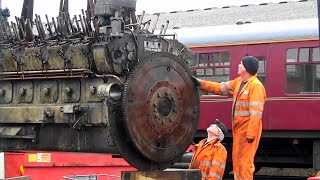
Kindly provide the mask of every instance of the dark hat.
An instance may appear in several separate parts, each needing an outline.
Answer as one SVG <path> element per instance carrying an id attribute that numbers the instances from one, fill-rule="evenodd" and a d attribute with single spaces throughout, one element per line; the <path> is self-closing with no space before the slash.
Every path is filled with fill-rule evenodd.
<path id="1" fill-rule="evenodd" d="M 227 127 L 221 122 L 217 119 L 216 119 L 215 123 L 222 131 L 225 136 L 228 132 Z"/>
<path id="2" fill-rule="evenodd" d="M 259 66 L 259 60 L 256 58 L 252 56 L 247 56 L 242 59 L 242 63 L 246 70 L 246 71 L 252 75 L 255 75 L 257 73 Z"/>

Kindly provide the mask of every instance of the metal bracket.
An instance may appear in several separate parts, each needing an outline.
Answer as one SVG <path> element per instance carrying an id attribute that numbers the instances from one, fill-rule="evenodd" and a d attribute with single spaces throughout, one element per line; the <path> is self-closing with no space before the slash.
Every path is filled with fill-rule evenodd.
<path id="1" fill-rule="evenodd" d="M 0 127 L 0 139 L 28 139 L 32 141 L 34 143 L 38 143 L 36 133 L 34 134 L 32 134 L 18 135 L 22 128 L 23 127 Z M 32 127 L 33 130 L 36 131 L 36 127 Z"/>
<path id="2" fill-rule="evenodd" d="M 66 105 L 62 107 L 61 108 L 61 112 L 63 112 L 66 116 L 69 123 L 71 127 L 77 130 L 80 130 L 81 126 L 87 123 L 88 123 L 88 114 L 86 113 L 88 110 L 89 109 L 88 106 L 72 105 Z"/>
<path id="3" fill-rule="evenodd" d="M 58 53 L 64 60 L 64 68 L 67 69 L 72 69 L 71 59 L 72 59 L 70 47 L 70 45 L 68 42 L 67 44 L 61 45 L 61 46 Z"/>
<path id="4" fill-rule="evenodd" d="M 65 114 L 75 114 L 79 112 L 80 110 L 80 106 L 78 105 L 66 105 L 61 108 L 61 112 L 63 112 Z"/>

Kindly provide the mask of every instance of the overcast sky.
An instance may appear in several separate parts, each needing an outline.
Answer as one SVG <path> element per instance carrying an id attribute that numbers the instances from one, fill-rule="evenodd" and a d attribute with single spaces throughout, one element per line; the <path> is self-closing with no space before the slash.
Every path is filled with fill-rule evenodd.
<path id="1" fill-rule="evenodd" d="M 144 9 L 148 13 L 165 12 L 194 9 L 202 9 L 210 7 L 220 7 L 230 5 L 234 5 L 239 6 L 237 5 L 252 4 L 259 4 L 263 2 L 279 2 L 284 0 L 195 0 L 137 0 L 137 14 L 141 14 Z M 35 3 L 34 12 L 41 15 L 48 14 L 49 17 L 53 17 L 57 16 L 60 0 L 34 0 Z M 20 16 L 23 0 L 0 0 L 2 3 L 2 8 L 9 7 L 11 14 L 11 18 L 15 16 Z M 80 9 L 86 9 L 86 0 L 69 0 L 69 10 L 72 15 L 81 13 Z M 289 1 L 299 1 L 297 0 L 286 0 Z"/>

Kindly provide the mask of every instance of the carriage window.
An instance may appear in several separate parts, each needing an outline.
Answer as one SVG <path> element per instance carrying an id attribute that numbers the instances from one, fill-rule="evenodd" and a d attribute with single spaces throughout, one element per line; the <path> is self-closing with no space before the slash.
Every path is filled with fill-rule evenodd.
<path id="1" fill-rule="evenodd" d="M 320 61 L 320 48 L 319 47 L 317 48 L 313 48 L 312 51 L 312 62 L 315 62 Z"/>
<path id="2" fill-rule="evenodd" d="M 299 62 L 308 62 L 309 58 L 309 48 L 300 48 L 299 51 Z"/>
<path id="3" fill-rule="evenodd" d="M 203 67 L 207 66 L 208 60 L 208 54 L 199 54 L 199 67 Z"/>
<path id="4" fill-rule="evenodd" d="M 203 53 L 197 54 L 199 55 L 194 57 L 198 58 L 198 65 L 194 66 L 193 65 L 193 70 L 196 76 L 201 79 L 217 82 L 223 82 L 231 80 L 229 76 L 230 72 L 230 53 L 228 52 L 214 52 L 212 53 Z"/>
<path id="5" fill-rule="evenodd" d="M 215 52 L 213 53 L 201 53 L 197 55 L 199 56 L 195 56 L 195 58 L 199 57 L 198 61 L 198 65 L 194 66 L 193 65 L 193 69 L 196 73 L 196 76 L 200 78 L 212 81 L 218 82 L 222 82 L 230 80 L 229 78 L 230 70 L 230 53 L 228 52 Z M 208 62 L 209 59 L 209 64 Z"/>
<path id="6" fill-rule="evenodd" d="M 265 86 L 266 84 L 266 57 L 257 57 L 257 58 L 259 61 L 259 68 L 257 74 L 257 76 L 261 83 Z"/>
<path id="7" fill-rule="evenodd" d="M 297 50 L 299 49 L 296 48 L 294 49 L 288 49 L 287 51 L 287 55 L 286 56 L 287 62 L 297 62 L 297 57 L 298 51 Z"/>
<path id="8" fill-rule="evenodd" d="M 211 52 L 209 69 L 213 71 L 212 72 L 211 77 L 207 77 L 207 78 L 211 78 L 209 79 L 216 82 L 223 82 L 231 80 L 229 78 L 230 60 L 230 53 L 228 52 L 215 52 L 213 53 L 212 54 Z"/>
<path id="9" fill-rule="evenodd" d="M 194 54 L 193 57 L 191 64 L 191 66 L 197 66 L 198 65 L 198 61 L 199 57 L 198 59 L 199 54 Z"/>
<path id="10" fill-rule="evenodd" d="M 219 58 L 219 53 L 212 53 L 211 56 L 210 65 L 212 66 L 219 65 L 219 61 L 220 57 Z"/>
<path id="11" fill-rule="evenodd" d="M 319 79 L 320 79 L 320 64 L 316 64 L 316 78 Z"/>
<path id="12" fill-rule="evenodd" d="M 319 59 L 320 54 L 319 47 L 315 48 L 300 48 L 288 49 L 287 52 L 286 76 L 286 93 L 291 94 L 309 94 L 320 93 L 320 57 Z M 295 57 L 299 57 L 298 60 L 299 61 L 295 60 Z M 295 53 L 292 52 L 297 52 Z"/>

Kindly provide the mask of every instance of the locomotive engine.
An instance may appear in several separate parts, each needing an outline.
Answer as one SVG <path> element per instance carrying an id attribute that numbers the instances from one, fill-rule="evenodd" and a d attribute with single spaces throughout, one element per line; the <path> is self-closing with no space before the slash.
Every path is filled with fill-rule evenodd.
<path id="1" fill-rule="evenodd" d="M 16 22 L 9 24 L 2 19 L 0 25 L 0 151 L 25 150 L 58 151 L 104 153 L 118 153 L 132 165 L 140 170 L 160 170 L 169 167 L 182 155 L 191 142 L 197 128 L 199 109 L 199 100 L 197 88 L 192 80 L 189 62 L 193 57 L 192 53 L 182 44 L 175 40 L 175 35 L 165 35 L 166 25 L 157 35 L 153 29 L 149 30 L 150 21 L 144 22 L 142 14 L 137 20 L 135 13 L 136 0 L 97 0 L 94 5 L 94 12 L 86 11 L 78 16 L 70 17 L 69 13 L 61 12 L 59 17 L 50 19 L 46 16 L 46 27 L 38 14 L 34 19 L 16 18 Z"/>

